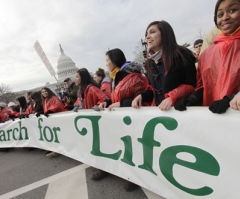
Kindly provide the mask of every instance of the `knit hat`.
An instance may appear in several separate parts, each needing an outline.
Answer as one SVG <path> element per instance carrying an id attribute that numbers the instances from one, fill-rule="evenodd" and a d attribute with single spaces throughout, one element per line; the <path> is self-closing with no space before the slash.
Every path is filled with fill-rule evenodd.
<path id="1" fill-rule="evenodd" d="M 6 105 L 6 103 L 2 102 L 0 102 L 0 107 L 5 107 Z"/>
<path id="2" fill-rule="evenodd" d="M 136 72 L 141 73 L 141 68 L 142 68 L 141 64 L 140 64 L 136 62 L 131 62 L 131 63 L 127 65 L 124 69 L 124 71 L 126 71 L 128 73 Z"/>
<path id="3" fill-rule="evenodd" d="M 9 102 L 8 107 L 16 106 L 17 105 L 13 102 Z"/>

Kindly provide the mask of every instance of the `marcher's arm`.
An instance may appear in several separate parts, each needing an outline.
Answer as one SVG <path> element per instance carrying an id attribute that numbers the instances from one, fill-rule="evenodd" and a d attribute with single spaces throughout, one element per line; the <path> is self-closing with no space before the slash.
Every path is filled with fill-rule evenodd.
<path id="1" fill-rule="evenodd" d="M 235 110 L 240 110 L 240 92 L 238 92 L 233 98 L 230 102 L 230 107 Z"/>

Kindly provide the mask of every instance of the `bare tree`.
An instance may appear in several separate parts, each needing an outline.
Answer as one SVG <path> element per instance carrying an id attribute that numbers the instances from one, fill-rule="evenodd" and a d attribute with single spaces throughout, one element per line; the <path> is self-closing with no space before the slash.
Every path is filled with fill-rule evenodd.
<path id="1" fill-rule="evenodd" d="M 198 32 L 197 38 L 200 39 L 204 40 L 202 39 L 204 39 L 206 34 L 205 33 L 201 28 L 200 28 Z"/>
<path id="2" fill-rule="evenodd" d="M 189 43 L 184 43 L 182 46 L 187 48 L 191 45 Z"/>
<path id="3" fill-rule="evenodd" d="M 16 98 L 15 92 L 14 94 L 9 86 L 2 83 L 0 86 L 0 101 L 2 102 L 9 103 L 11 101 L 15 101 L 15 96 Z"/>

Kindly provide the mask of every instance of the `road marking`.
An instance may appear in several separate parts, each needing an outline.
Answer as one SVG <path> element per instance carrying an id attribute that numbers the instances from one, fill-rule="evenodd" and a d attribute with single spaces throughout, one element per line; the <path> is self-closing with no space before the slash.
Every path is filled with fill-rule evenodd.
<path id="1" fill-rule="evenodd" d="M 78 199 L 76 198 L 88 199 L 88 192 L 87 187 L 85 170 L 81 170 L 81 171 L 69 175 L 65 177 L 59 179 L 49 184 L 48 189 L 46 194 L 45 199 Z"/>
<path id="2" fill-rule="evenodd" d="M 163 197 L 152 192 L 142 187 L 141 187 L 148 199 L 166 199 L 164 198 Z"/>
<path id="3" fill-rule="evenodd" d="M 25 193 L 42 186 L 48 184 L 49 184 L 48 190 L 47 190 L 46 194 L 45 199 L 75 199 L 80 197 L 86 199 L 88 199 L 88 193 L 86 180 L 85 169 L 89 167 L 89 166 L 85 164 L 80 165 L 57 174 L 41 180 L 23 187 L 10 192 L 0 196 L 0 199 L 6 199 L 13 198 L 17 196 Z M 164 199 L 164 198 L 146 189 L 141 187 L 148 199 Z"/>
<path id="4" fill-rule="evenodd" d="M 68 170 L 62 172 L 55 175 L 49 177 L 36 182 L 23 187 L 7 193 L 0 196 L 0 199 L 6 199 L 13 198 L 17 196 L 32 190 L 44 185 L 45 185 L 58 180 L 65 177 L 80 171 L 84 170 L 89 167 L 89 166 L 85 164 L 82 164 L 78 166 Z"/>

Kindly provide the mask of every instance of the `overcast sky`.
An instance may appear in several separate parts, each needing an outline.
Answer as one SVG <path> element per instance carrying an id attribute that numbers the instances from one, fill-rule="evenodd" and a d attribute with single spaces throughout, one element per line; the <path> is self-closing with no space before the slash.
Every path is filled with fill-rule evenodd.
<path id="1" fill-rule="evenodd" d="M 183 44 L 187 42 L 191 44 L 198 38 L 200 34 L 206 34 L 214 27 L 213 18 L 214 7 L 217 0 L 111 0 L 4 0 L 0 0 L 0 84 L 8 85 L 13 91 L 17 91 L 29 89 L 44 85 L 47 82 L 54 83 L 55 79 L 49 73 L 36 52 L 33 46 L 36 40 L 39 41 L 54 69 L 56 70 L 57 61 L 60 56 L 59 44 L 61 44 L 66 55 L 72 58 L 78 68 L 86 67 L 91 72 L 95 72 L 99 66 L 106 69 L 105 62 L 105 53 L 108 49 L 117 48 L 122 49 L 128 60 L 133 60 L 135 48 L 142 37 L 144 40 L 145 29 L 150 22 L 157 20 L 164 20 L 170 23 L 174 30 L 178 43 Z"/>

